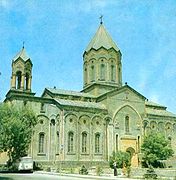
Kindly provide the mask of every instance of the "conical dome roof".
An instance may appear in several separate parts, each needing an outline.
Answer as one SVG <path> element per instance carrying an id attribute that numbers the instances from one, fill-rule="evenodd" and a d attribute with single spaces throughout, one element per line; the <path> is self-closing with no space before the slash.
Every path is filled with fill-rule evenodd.
<path id="1" fill-rule="evenodd" d="M 100 25 L 96 33 L 90 42 L 85 51 L 88 52 L 91 48 L 92 50 L 92 48 L 97 50 L 102 47 L 104 47 L 106 49 L 114 48 L 117 51 L 119 51 L 119 49 L 115 43 L 112 39 L 108 32 L 106 30 L 103 24 L 100 24 Z"/>
<path id="2" fill-rule="evenodd" d="M 23 47 L 20 51 L 13 59 L 14 61 L 18 59 L 19 57 L 25 61 L 28 61 L 26 60 L 30 59 L 26 52 L 25 48 Z"/>

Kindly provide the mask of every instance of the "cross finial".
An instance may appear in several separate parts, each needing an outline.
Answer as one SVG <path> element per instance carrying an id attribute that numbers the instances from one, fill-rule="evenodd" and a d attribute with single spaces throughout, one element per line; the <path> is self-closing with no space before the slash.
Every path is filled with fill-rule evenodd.
<path id="1" fill-rule="evenodd" d="M 23 40 L 23 48 L 24 50 L 24 46 L 25 42 Z"/>
<path id="2" fill-rule="evenodd" d="M 103 20 L 103 16 L 102 14 L 99 18 L 100 20 L 100 24 L 103 24 L 102 18 Z"/>

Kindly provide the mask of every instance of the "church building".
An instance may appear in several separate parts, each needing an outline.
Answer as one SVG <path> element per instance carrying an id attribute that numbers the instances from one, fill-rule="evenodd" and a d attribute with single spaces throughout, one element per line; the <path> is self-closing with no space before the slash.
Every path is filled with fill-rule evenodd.
<path id="1" fill-rule="evenodd" d="M 61 162 L 66 165 L 70 164 L 74 166 L 83 164 L 87 165 L 106 164 L 113 151 L 120 151 L 129 152 L 131 156 L 131 162 L 133 167 L 138 167 L 140 164 L 141 151 L 140 151 L 143 138 L 149 131 L 162 132 L 168 138 L 175 153 L 176 153 L 176 146 L 175 142 L 176 136 L 176 115 L 167 111 L 167 107 L 150 101 L 144 96 L 128 85 L 127 83 L 123 84 L 122 79 L 122 55 L 120 50 L 107 31 L 103 23 L 101 22 L 97 31 L 85 50 L 83 54 L 83 89 L 79 92 L 53 88 L 45 88 L 41 96 L 38 98 L 32 90 L 32 70 L 33 64 L 24 47 L 21 50 L 12 60 L 12 67 L 11 86 L 6 96 L 5 102 L 10 102 L 15 105 L 31 107 L 37 115 L 39 122 L 34 129 L 29 154 L 35 161 L 45 165 L 59 164 Z"/>

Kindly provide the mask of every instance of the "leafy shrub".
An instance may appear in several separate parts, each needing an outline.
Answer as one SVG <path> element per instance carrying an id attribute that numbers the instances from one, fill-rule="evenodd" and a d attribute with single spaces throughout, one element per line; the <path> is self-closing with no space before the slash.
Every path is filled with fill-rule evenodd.
<path id="1" fill-rule="evenodd" d="M 96 175 L 100 176 L 103 172 L 103 171 L 102 167 L 98 165 L 97 167 L 96 165 Z"/>
<path id="2" fill-rule="evenodd" d="M 109 164 L 112 169 L 114 168 L 113 163 L 116 162 L 117 169 L 118 168 L 123 168 L 124 164 L 125 164 L 126 167 L 131 165 L 131 159 L 130 154 L 126 152 L 119 151 L 115 153 L 114 151 L 111 157 L 110 155 L 110 159 Z"/>
<path id="3" fill-rule="evenodd" d="M 51 167 L 47 167 L 46 170 L 47 172 L 51 172 Z"/>
<path id="4" fill-rule="evenodd" d="M 83 164 L 79 172 L 79 174 L 86 175 L 88 174 L 88 170 L 87 169 Z"/>

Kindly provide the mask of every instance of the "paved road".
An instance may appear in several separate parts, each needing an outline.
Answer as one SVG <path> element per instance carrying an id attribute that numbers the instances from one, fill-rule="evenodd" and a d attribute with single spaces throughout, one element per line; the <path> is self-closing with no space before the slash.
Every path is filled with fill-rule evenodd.
<path id="1" fill-rule="evenodd" d="M 66 176 L 62 175 L 61 176 L 57 174 L 58 175 L 54 174 L 44 174 L 36 172 L 32 173 L 11 173 L 3 174 L 5 173 L 0 173 L 0 180 L 100 180 L 100 179 L 101 178 L 101 180 L 106 180 L 106 179 L 111 180 L 115 179 L 120 180 L 129 180 L 128 178 L 110 177 L 99 177 L 99 178 L 97 177 L 86 176 L 84 177 L 79 176 L 79 177 L 70 176 Z"/>
<path id="2" fill-rule="evenodd" d="M 27 173 L 10 173 L 6 174 L 0 174 L 0 180 L 85 180 L 85 178 L 73 177 L 64 176 L 54 175 L 43 174 L 29 173 L 31 174 Z M 93 179 L 86 178 L 86 180 L 91 180 Z"/>
<path id="3" fill-rule="evenodd" d="M 22 174 L 18 174 L 18 173 L 16 174 L 0 174 L 0 180 L 76 180 L 80 179 L 81 180 L 81 178 L 77 178 L 65 176 L 52 175 L 42 174 L 34 174 L 36 173 L 30 174 L 26 173 Z"/>
<path id="4" fill-rule="evenodd" d="M 65 176 L 52 175 L 42 174 L 29 173 L 31 174 L 25 173 L 22 174 L 20 173 L 21 174 L 17 173 L 12 174 L 14 173 L 10 174 L 0 174 L 0 180 L 76 180 L 80 179 L 80 180 L 83 178 L 79 178 L 75 177 L 77 178 Z"/>

